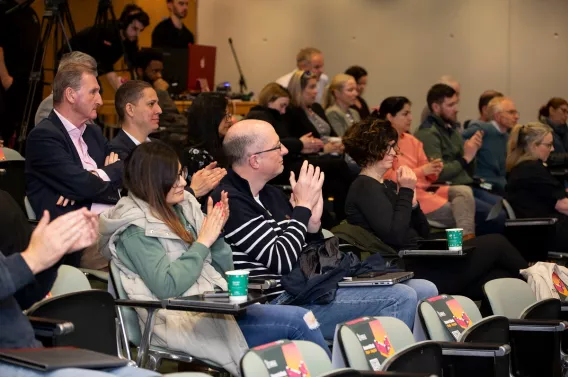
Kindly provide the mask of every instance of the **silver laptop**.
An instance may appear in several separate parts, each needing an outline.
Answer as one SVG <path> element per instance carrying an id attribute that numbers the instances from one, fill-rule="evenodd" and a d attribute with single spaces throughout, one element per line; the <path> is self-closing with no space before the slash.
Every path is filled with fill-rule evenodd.
<path id="1" fill-rule="evenodd" d="M 359 278 L 355 277 L 349 278 L 345 278 L 346 280 L 338 283 L 338 287 L 351 287 L 374 286 L 388 286 L 396 284 L 411 279 L 414 275 L 414 273 L 405 271 L 406 272 L 391 272 L 383 274 L 377 277 L 365 278 Z"/>

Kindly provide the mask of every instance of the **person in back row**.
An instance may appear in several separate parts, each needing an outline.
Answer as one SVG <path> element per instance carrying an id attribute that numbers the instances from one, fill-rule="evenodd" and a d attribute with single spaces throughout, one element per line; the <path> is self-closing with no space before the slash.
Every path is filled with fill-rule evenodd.
<path id="1" fill-rule="evenodd" d="M 478 151 L 482 147 L 483 134 L 481 130 L 476 131 L 469 140 L 464 143 L 462 137 L 456 127 L 459 100 L 456 91 L 450 86 L 443 84 L 436 84 L 428 91 L 427 100 L 431 113 L 420 126 L 415 135 L 422 143 L 427 157 L 432 160 L 441 159 L 444 164 L 438 178 L 439 183 L 455 185 L 471 185 L 474 194 L 476 214 L 475 213 L 476 230 L 477 234 L 503 233 L 506 216 L 503 210 L 496 218 L 486 221 L 493 206 L 502 198 L 489 192 L 482 188 L 474 186 L 473 176 L 475 167 L 474 159 Z"/>
<path id="2" fill-rule="evenodd" d="M 556 238 L 553 243 L 555 252 L 568 252 L 568 195 L 563 184 L 548 172 L 546 161 L 554 150 L 553 141 L 553 131 L 549 126 L 536 122 L 524 125 L 518 125 L 514 127 L 511 133 L 508 146 L 507 163 L 508 180 L 507 191 L 507 198 L 514 210 L 517 217 L 522 218 L 552 217 L 559 219 L 556 225 Z"/>
<path id="3" fill-rule="evenodd" d="M 496 97 L 503 97 L 504 95 L 498 91 L 492 90 L 485 90 L 479 98 L 478 103 L 479 117 L 477 121 L 480 122 L 490 122 L 491 120 L 488 113 L 488 105 L 491 100 Z M 477 120 L 466 120 L 464 123 L 464 129 L 467 129 L 471 123 Z"/>
<path id="4" fill-rule="evenodd" d="M 467 140 L 472 137 L 480 129 L 483 133 L 482 140 L 482 145 L 476 155 L 475 168 L 475 175 L 492 185 L 492 191 L 501 195 L 505 193 L 506 179 L 506 172 L 505 163 L 507 152 L 507 144 L 510 130 L 516 125 L 519 119 L 519 114 L 512 100 L 508 97 L 495 97 L 489 102 L 487 111 L 490 121 L 485 123 L 476 121 L 472 121 L 469 126 L 462 134 L 464 139 Z"/>
<path id="5" fill-rule="evenodd" d="M 407 166 L 411 168 L 417 177 L 416 193 L 417 199 L 428 220 L 436 223 L 446 228 L 453 228 L 458 227 L 463 229 L 464 240 L 475 236 L 475 203 L 471 187 L 462 185 L 433 185 L 444 166 L 440 159 L 429 161 L 426 156 L 422 143 L 412 135 L 408 133 L 412 122 L 411 103 L 406 97 L 388 97 L 380 103 L 379 111 L 372 114 L 383 120 L 388 120 L 397 132 L 398 136 L 397 146 L 401 149 L 392 167 L 385 174 L 384 178 L 397 183 L 397 171 L 399 166 Z"/>
<path id="6" fill-rule="evenodd" d="M 172 48 L 187 49 L 189 44 L 194 44 L 194 34 L 183 24 L 183 19 L 186 18 L 188 12 L 189 0 L 166 0 L 166 1 L 170 16 L 157 24 L 152 33 L 152 47 L 163 48 Z"/>
<path id="7" fill-rule="evenodd" d="M 118 117 L 118 122 L 121 128 L 116 136 L 110 143 L 110 149 L 117 154 L 121 160 L 125 160 L 136 146 L 144 142 L 152 141 L 150 134 L 158 129 L 159 117 L 161 113 L 161 109 L 158 103 L 158 97 L 156 92 L 148 82 L 137 80 L 131 80 L 122 85 L 117 91 L 115 97 L 115 107 Z M 192 174 L 191 182 L 187 190 L 194 196 L 201 197 L 210 192 L 218 183 L 224 174 L 224 169 L 218 168 L 211 164 Z"/>
<path id="8" fill-rule="evenodd" d="M 369 107 L 367 103 L 362 96 L 366 88 L 368 78 L 368 74 L 366 70 L 362 67 L 358 66 L 350 66 L 344 73 L 351 76 L 355 79 L 357 86 L 357 97 L 354 105 L 350 107 L 357 111 L 360 119 L 364 119 L 368 117 L 371 113 Z"/>
<path id="9" fill-rule="evenodd" d="M 348 131 L 344 138 L 347 151 L 363 169 L 350 187 L 346 206 L 347 220 L 351 225 L 359 226 L 372 233 L 396 250 L 417 249 L 420 240 L 429 237 L 429 225 L 417 199 L 416 191 L 417 177 L 408 166 L 399 166 L 396 172 L 398 184 L 384 178 L 385 172 L 391 169 L 399 151 L 397 144 L 398 134 L 389 121 L 369 118 L 356 124 Z M 442 293 L 464 295 L 474 300 L 480 300 L 484 297 L 482 288 L 484 283 L 496 278 L 518 277 L 520 269 L 527 268 L 528 264 L 504 236 L 496 234 L 473 238 L 464 242 L 464 246 L 477 246 L 465 259 L 443 258 L 424 259 L 404 258 L 406 269 L 414 272 L 416 277 L 432 281 Z"/>
<path id="10" fill-rule="evenodd" d="M 559 166 L 568 167 L 568 101 L 562 98 L 557 97 L 553 97 L 544 105 L 539 109 L 539 118 L 540 122 L 547 124 L 553 129 L 553 137 L 554 151 L 550 153 L 547 163 L 550 167 Z"/>
<path id="11" fill-rule="evenodd" d="M 355 105 L 357 98 L 357 84 L 354 78 L 346 74 L 337 74 L 332 80 L 327 89 L 324 105 L 327 117 L 336 134 L 340 137 L 344 135 L 346 130 L 353 124 L 361 120 L 358 112 L 350 107 Z"/>
<path id="12" fill-rule="evenodd" d="M 207 217 L 203 215 L 200 205 L 194 197 L 185 191 L 187 170 L 182 167 L 174 150 L 161 141 L 140 144 L 125 162 L 125 186 L 128 190 L 128 196 L 122 197 L 115 207 L 101 215 L 100 223 L 101 243 L 104 255 L 118 266 L 120 279 L 130 299 L 159 300 L 182 296 L 199 295 L 219 287 L 227 292 L 226 272 L 234 269 L 231 250 L 220 235 L 227 220 L 237 214 L 229 214 L 229 200 L 226 193 L 221 192 L 219 201 L 214 205 L 210 197 L 207 203 Z M 237 376 L 239 361 L 248 348 L 283 339 L 307 340 L 317 344 L 330 353 L 319 329 L 310 326 L 306 318 L 312 316 L 307 310 L 297 307 L 278 308 L 270 305 L 250 305 L 242 316 L 235 318 L 229 315 L 163 310 L 158 311 L 153 334 L 153 344 L 184 352 L 196 357 L 214 362 Z"/>
<path id="13" fill-rule="evenodd" d="M 225 153 L 231 163 L 231 168 L 212 195 L 215 200 L 221 199 L 223 190 L 228 193 L 231 216 L 224 227 L 225 237 L 233 249 L 235 268 L 250 271 L 251 276 L 278 280 L 292 271 L 307 243 L 321 239 L 321 217 L 323 209 L 322 188 L 324 177 L 318 168 L 304 162 L 299 175 L 291 174 L 292 198 L 290 202 L 279 189 L 266 183 L 283 172 L 283 158 L 288 151 L 282 144 L 272 126 L 264 121 L 245 120 L 235 124 L 228 132 L 223 142 Z M 339 288 L 333 301 L 327 305 L 309 304 L 302 306 L 312 310 L 321 326 L 322 333 L 326 339 L 333 339 L 336 324 L 365 315 L 395 316 L 412 328 L 418 300 L 438 294 L 435 285 L 426 281 L 413 279 L 404 283 L 386 287 Z M 273 304 L 288 304 L 295 298 L 279 287 L 269 292 Z"/>
<path id="14" fill-rule="evenodd" d="M 276 82 L 284 87 L 289 89 L 289 83 L 296 72 L 301 71 L 309 71 L 316 80 L 316 91 L 315 102 L 322 103 L 324 95 L 325 89 L 329 81 L 329 77 L 323 72 L 324 60 L 322 52 L 316 48 L 309 47 L 303 49 L 297 54 L 296 61 L 297 69 L 277 79 Z"/>

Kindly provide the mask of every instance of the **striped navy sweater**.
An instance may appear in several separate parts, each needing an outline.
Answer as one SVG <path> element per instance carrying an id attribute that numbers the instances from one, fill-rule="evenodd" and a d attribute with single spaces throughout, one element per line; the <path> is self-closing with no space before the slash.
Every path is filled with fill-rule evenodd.
<path id="1" fill-rule="evenodd" d="M 224 230 L 225 239 L 232 248 L 235 269 L 249 270 L 251 277 L 256 277 L 279 280 L 281 276 L 289 273 L 293 268 L 308 240 L 321 237 L 321 233 L 313 234 L 307 233 L 307 227 L 311 214 L 309 209 L 297 206 L 293 208 L 284 194 L 280 189 L 266 184 L 259 194 L 259 199 L 262 205 L 256 201 L 251 192 L 249 182 L 230 169 L 212 195 L 215 201 L 219 201 L 221 191 L 227 191 L 229 198 L 230 216 Z M 281 291 L 280 288 L 271 292 Z"/>

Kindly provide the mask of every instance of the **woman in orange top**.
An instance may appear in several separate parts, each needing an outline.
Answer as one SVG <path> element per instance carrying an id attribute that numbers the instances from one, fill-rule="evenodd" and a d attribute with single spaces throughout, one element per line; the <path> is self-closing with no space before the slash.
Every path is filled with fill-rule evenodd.
<path id="1" fill-rule="evenodd" d="M 433 185 L 443 167 L 443 163 L 440 159 L 429 161 L 424 151 L 422 142 L 408 133 L 412 122 L 411 103 L 406 97 L 388 97 L 381 104 L 378 112 L 372 114 L 389 121 L 399 134 L 398 145 L 400 151 L 392 168 L 385 174 L 385 178 L 396 182 L 396 171 L 399 166 L 405 165 L 411 168 L 417 176 L 416 195 L 418 201 L 428 220 L 439 224 L 446 228 L 463 228 L 464 238 L 472 238 L 475 234 L 475 203 L 471 187 L 460 185 L 453 186 L 445 185 Z"/>

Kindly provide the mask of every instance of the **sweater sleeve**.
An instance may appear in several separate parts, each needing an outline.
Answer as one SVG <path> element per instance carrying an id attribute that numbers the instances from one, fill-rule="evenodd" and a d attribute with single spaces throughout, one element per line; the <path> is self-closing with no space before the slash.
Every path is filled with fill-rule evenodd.
<path id="1" fill-rule="evenodd" d="M 136 226 L 129 226 L 121 235 L 116 245 L 118 257 L 127 267 L 140 276 L 150 291 L 160 299 L 164 299 L 179 296 L 189 289 L 197 280 L 200 276 L 204 261 L 209 253 L 209 249 L 201 243 L 195 242 L 175 261 L 170 261 L 163 247 L 158 239 L 153 237 L 147 237 L 143 229 Z"/>
<path id="2" fill-rule="evenodd" d="M 373 185 L 366 183 L 358 185 L 357 201 L 356 205 L 359 210 L 375 234 L 384 242 L 396 248 L 405 244 L 407 231 L 411 224 L 412 208 L 413 190 L 406 188 L 400 188 L 394 206 L 393 206 L 386 193 L 387 188 L 382 185 Z"/>
<path id="3" fill-rule="evenodd" d="M 34 280 L 34 275 L 19 252 L 6 257 L 0 251 L 0 301 L 4 300 L 14 295 L 19 290 Z"/>
<path id="4" fill-rule="evenodd" d="M 433 132 L 428 129 L 425 130 L 419 129 L 415 136 L 423 143 L 424 151 L 428 158 L 433 159 L 443 159 L 442 148 L 440 138 Z M 460 160 L 449 161 L 444 161 L 444 167 L 438 178 L 438 181 L 445 182 L 451 181 L 462 172 L 467 164 L 463 158 Z"/>
<path id="5" fill-rule="evenodd" d="M 223 237 L 219 237 L 213 244 L 211 247 L 212 263 L 213 267 L 222 275 L 224 276 L 227 271 L 234 270 L 234 267 L 232 255 L 232 251 L 229 245 L 225 241 Z"/>
<path id="6" fill-rule="evenodd" d="M 298 206 L 293 209 L 290 219 L 278 224 L 278 232 L 271 223 L 275 221 L 271 218 L 267 219 L 252 208 L 250 203 L 240 196 L 231 197 L 229 193 L 229 201 L 231 205 L 231 214 L 225 228 L 225 237 L 230 244 L 237 252 L 246 254 L 252 259 L 262 264 L 274 274 L 285 275 L 291 271 L 299 256 L 304 246 L 306 238 L 307 226 L 312 212 L 307 208 Z"/>

